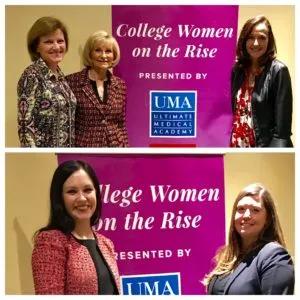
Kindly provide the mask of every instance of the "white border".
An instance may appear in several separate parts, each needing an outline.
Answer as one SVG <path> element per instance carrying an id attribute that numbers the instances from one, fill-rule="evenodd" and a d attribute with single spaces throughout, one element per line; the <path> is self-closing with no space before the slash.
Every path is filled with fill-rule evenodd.
<path id="1" fill-rule="evenodd" d="M 300 151 L 298 145 L 300 145 L 300 121 L 296 121 L 295 132 L 295 149 L 258 149 L 260 148 L 248 149 L 218 148 L 181 148 L 175 149 L 171 148 L 167 149 L 143 148 L 117 149 L 101 149 L 97 148 L 85 149 L 80 148 L 76 149 L 65 149 L 61 148 L 53 149 L 37 149 L 5 148 L 5 81 L 4 73 L 5 63 L 5 5 L 130 5 L 142 5 L 146 4 L 151 5 L 255 5 L 267 5 L 271 6 L 284 5 L 295 5 L 295 28 L 296 32 L 295 41 L 295 80 L 296 86 L 293 88 L 295 92 L 295 96 L 294 119 L 300 114 L 299 93 L 298 81 L 300 80 L 298 68 L 300 66 L 299 49 L 299 25 L 300 11 L 299 0 L 203 0 L 108 0 L 88 0 L 84 1 L 80 0 L 47 0 L 43 1 L 39 0 L 4 0 L 0 2 L 0 18 L 2 26 L 0 26 L 1 61 L 2 70 L 0 73 L 0 85 L 1 91 L 0 108 L 2 117 L 0 123 L 0 143 L 1 151 L 0 155 L 1 177 L 0 185 L 1 193 L 1 199 L 0 206 L 2 221 L 1 231 L 2 241 L 0 249 L 1 264 L 0 279 L 0 295 L 5 296 L 5 266 L 5 258 L 4 254 L 5 244 L 5 158 L 5 153 L 92 153 L 121 154 L 119 153 L 137 154 L 141 153 L 148 154 L 213 154 L 236 153 L 295 153 L 295 158 L 296 182 L 299 178 L 298 174 L 300 169 Z M 295 217 L 295 251 L 296 257 L 295 264 L 296 279 L 295 294 L 300 296 L 300 262 L 300 246 L 297 237 L 299 235 L 300 217 Z M 299 189 L 300 185 L 296 183 L 295 193 L 295 214 L 300 214 L 300 194 Z M 33 299 L 32 295 L 6 295 L 5 298 L 14 299 Z M 272 299 L 293 299 L 297 296 L 272 296 Z M 74 296 L 56 296 L 55 299 L 74 299 Z M 184 299 L 198 299 L 206 296 L 184 296 Z M 34 296 L 34 299 L 54 299 L 50 296 Z M 136 296 L 125 298 L 135 300 L 146 299 L 143 297 Z M 253 296 L 243 296 L 242 299 L 253 299 Z M 105 299 L 116 299 L 114 296 L 106 296 Z M 210 299 L 221 299 L 217 296 L 209 296 Z M 89 296 L 82 296 L 77 299 L 88 299 Z M 169 295 L 167 299 L 179 299 Z M 236 299 L 232 296 L 227 296 L 226 299 Z M 125 299 L 122 297 L 118 297 L 118 299 Z"/>
<path id="2" fill-rule="evenodd" d="M 281 5 L 294 5 L 298 3 L 298 0 L 247 0 L 142 0 L 144 1 L 136 0 L 86 0 L 87 1 L 81 0 L 47 0 L 43 1 L 39 0 L 4 0 L 0 2 L 6 5 L 72 5 L 268 5 L 272 6 Z"/>
<path id="3" fill-rule="evenodd" d="M 77 153 L 75 154 L 82 153 L 107 154 L 174 154 L 213 154 L 236 153 L 294 153 L 294 148 L 248 148 L 243 149 L 223 147 L 215 148 L 193 147 L 182 147 L 172 148 L 174 147 L 166 148 L 146 147 L 144 148 L 55 148 L 51 149 L 37 148 L 6 148 L 5 152 L 8 153 Z"/>

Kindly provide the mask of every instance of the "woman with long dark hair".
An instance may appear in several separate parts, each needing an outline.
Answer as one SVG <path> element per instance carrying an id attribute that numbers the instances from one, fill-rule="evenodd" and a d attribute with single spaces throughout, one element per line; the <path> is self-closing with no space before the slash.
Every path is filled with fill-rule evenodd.
<path id="1" fill-rule="evenodd" d="M 93 169 L 86 162 L 72 160 L 60 164 L 53 175 L 50 191 L 50 216 L 48 225 L 42 228 L 36 233 L 34 248 L 32 255 L 32 269 L 36 294 L 119 294 L 120 285 L 117 264 L 115 259 L 113 243 L 107 238 L 93 230 L 92 226 L 98 223 L 101 212 L 101 206 L 99 182 Z"/>
<path id="2" fill-rule="evenodd" d="M 258 16 L 248 20 L 243 27 L 239 37 L 236 51 L 237 59 L 232 71 L 231 86 L 233 117 L 232 133 L 230 143 L 230 147 L 292 147 L 291 135 L 292 111 L 292 92 L 290 75 L 287 66 L 283 63 L 276 59 L 276 46 L 272 28 L 268 19 L 264 16 Z"/>

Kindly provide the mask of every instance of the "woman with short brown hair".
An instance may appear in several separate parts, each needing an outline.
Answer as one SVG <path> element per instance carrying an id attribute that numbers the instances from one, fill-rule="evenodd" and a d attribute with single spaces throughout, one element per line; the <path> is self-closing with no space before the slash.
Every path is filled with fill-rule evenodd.
<path id="1" fill-rule="evenodd" d="M 59 67 L 59 63 L 63 60 L 64 56 L 68 49 L 68 34 L 65 25 L 58 19 L 51 17 L 42 17 L 33 24 L 28 33 L 27 40 L 27 48 L 33 63 L 25 69 L 18 83 L 17 94 L 18 92 L 18 131 L 21 147 L 73 147 L 75 138 L 75 129 L 74 125 L 75 115 L 76 99 L 65 79 L 64 75 Z"/>

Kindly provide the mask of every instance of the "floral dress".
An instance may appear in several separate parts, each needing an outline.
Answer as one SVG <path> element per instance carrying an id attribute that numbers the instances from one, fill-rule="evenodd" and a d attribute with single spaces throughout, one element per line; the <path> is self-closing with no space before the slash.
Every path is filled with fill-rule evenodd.
<path id="1" fill-rule="evenodd" d="M 245 80 L 237 94 L 235 110 L 233 118 L 233 126 L 231 138 L 230 147 L 255 147 L 255 133 L 253 127 L 253 121 L 252 108 L 251 104 L 252 96 L 255 80 L 255 76 L 247 74 Z"/>
<path id="2" fill-rule="evenodd" d="M 48 67 L 44 61 L 40 58 L 25 69 L 18 83 L 17 94 L 18 92 L 18 131 L 20 143 L 22 147 L 70 147 L 74 146 L 75 140 L 75 119 L 76 99 L 60 69 L 59 68 L 57 76 Z"/>

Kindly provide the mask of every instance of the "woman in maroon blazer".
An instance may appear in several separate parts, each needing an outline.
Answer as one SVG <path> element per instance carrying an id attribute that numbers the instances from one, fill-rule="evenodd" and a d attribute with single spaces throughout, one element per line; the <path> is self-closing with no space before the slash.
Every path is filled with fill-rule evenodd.
<path id="1" fill-rule="evenodd" d="M 97 31 L 90 36 L 86 42 L 83 53 L 83 62 L 86 68 L 79 72 L 67 76 L 67 80 L 71 88 L 77 99 L 76 115 L 75 120 L 75 147 L 128 147 L 128 138 L 125 121 L 126 111 L 126 89 L 125 82 L 111 73 L 109 69 L 117 65 L 120 58 L 120 51 L 117 41 L 105 31 Z"/>
<path id="2" fill-rule="evenodd" d="M 83 161 L 67 161 L 58 166 L 53 177 L 50 190 L 51 209 L 49 222 L 47 226 L 39 230 L 35 236 L 35 243 L 32 255 L 32 268 L 35 290 L 35 294 L 105 294 L 110 295 L 119 294 L 120 288 L 119 276 L 117 264 L 115 259 L 113 243 L 107 238 L 91 229 L 99 220 L 101 209 L 99 182 L 92 168 Z"/>

